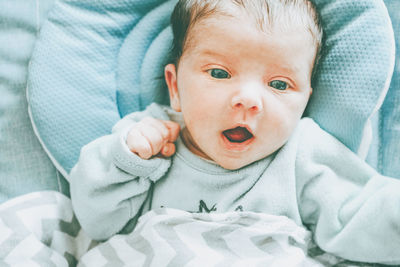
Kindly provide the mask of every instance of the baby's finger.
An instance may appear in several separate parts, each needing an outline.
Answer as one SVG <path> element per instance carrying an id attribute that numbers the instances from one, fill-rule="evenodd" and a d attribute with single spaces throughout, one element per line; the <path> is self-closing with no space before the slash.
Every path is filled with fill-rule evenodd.
<path id="1" fill-rule="evenodd" d="M 149 159 L 152 155 L 152 149 L 150 144 L 146 138 L 137 130 L 133 130 L 128 133 L 126 144 L 127 143 L 129 149 L 134 153 L 138 154 L 141 158 L 145 159 Z"/>
<path id="2" fill-rule="evenodd" d="M 151 147 L 152 152 L 152 156 L 158 154 L 163 146 L 166 142 L 166 141 L 162 136 L 160 132 L 156 128 L 151 125 L 145 123 L 142 127 L 138 128 L 138 129 L 142 135 L 146 138 Z"/>
<path id="3" fill-rule="evenodd" d="M 172 143 L 166 143 L 162 148 L 160 152 L 161 155 L 165 157 L 170 157 L 174 154 L 176 149 L 174 144 Z"/>
<path id="4" fill-rule="evenodd" d="M 147 117 L 143 119 L 142 122 L 152 126 L 158 130 L 161 135 L 164 140 L 165 138 L 165 143 L 168 139 L 169 135 L 169 130 L 164 124 L 162 121 L 151 117 Z"/>
<path id="5" fill-rule="evenodd" d="M 180 129 L 180 125 L 178 123 L 171 121 L 162 121 L 167 128 L 168 128 L 169 132 L 169 137 L 168 141 L 171 142 L 175 142 L 179 135 Z"/>

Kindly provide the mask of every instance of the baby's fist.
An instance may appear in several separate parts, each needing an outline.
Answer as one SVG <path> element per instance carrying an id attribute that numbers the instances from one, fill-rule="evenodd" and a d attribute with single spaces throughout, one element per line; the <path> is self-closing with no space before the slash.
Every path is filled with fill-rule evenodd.
<path id="1" fill-rule="evenodd" d="M 180 127 L 178 123 L 170 121 L 160 120 L 150 117 L 146 117 L 134 125 L 128 133 L 126 142 L 129 149 L 144 159 L 148 159 L 155 155 L 160 154 L 165 157 L 171 157 L 175 152 L 175 147 L 174 143 L 179 135 Z"/>

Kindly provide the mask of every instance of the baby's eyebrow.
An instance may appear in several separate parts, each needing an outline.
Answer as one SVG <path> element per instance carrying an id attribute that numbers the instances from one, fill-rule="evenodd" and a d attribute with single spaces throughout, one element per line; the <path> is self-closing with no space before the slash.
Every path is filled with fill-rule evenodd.
<path id="1" fill-rule="evenodd" d="M 237 57 L 236 56 L 229 52 L 225 51 L 220 51 L 212 49 L 204 48 L 206 49 L 199 49 L 195 52 L 197 57 L 205 61 L 215 61 L 214 63 L 228 64 L 229 65 L 234 63 L 233 59 Z"/>
<path id="2" fill-rule="evenodd" d="M 197 52 L 198 54 L 203 56 L 218 57 L 222 57 L 224 58 L 228 56 L 222 53 L 217 52 L 213 50 L 207 49 L 204 50 L 200 50 Z"/>
<path id="3" fill-rule="evenodd" d="M 293 74 L 299 73 L 300 69 L 299 67 L 294 65 L 290 66 L 286 66 L 279 65 L 278 64 L 276 68 L 286 73 Z"/>

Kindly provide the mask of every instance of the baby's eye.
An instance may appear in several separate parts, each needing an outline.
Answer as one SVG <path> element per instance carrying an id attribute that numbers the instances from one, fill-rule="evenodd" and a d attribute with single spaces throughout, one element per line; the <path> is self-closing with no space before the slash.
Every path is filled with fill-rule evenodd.
<path id="1" fill-rule="evenodd" d="M 231 78 L 231 76 L 227 71 L 220 69 L 214 68 L 216 69 L 212 69 L 208 70 L 208 72 L 213 78 L 220 79 L 227 79 Z"/>
<path id="2" fill-rule="evenodd" d="M 288 83 L 285 82 L 280 80 L 274 80 L 270 82 L 269 85 L 270 86 L 278 90 L 282 90 L 282 91 L 287 89 L 289 87 Z"/>

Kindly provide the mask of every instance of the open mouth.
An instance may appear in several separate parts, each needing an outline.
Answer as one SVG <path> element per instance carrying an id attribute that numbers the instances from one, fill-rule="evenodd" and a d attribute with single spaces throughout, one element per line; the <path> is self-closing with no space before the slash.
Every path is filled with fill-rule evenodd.
<path id="1" fill-rule="evenodd" d="M 237 128 L 230 129 L 223 131 L 223 135 L 227 138 L 227 140 L 233 143 L 242 143 L 254 137 L 252 133 L 247 129 L 244 127 L 235 127 Z"/>

